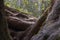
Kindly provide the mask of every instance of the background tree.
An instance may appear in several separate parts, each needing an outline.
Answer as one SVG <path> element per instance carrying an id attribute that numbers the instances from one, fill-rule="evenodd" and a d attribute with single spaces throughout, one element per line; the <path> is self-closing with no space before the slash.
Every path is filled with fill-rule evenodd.
<path id="1" fill-rule="evenodd" d="M 45 9 L 46 11 L 46 9 L 50 4 L 51 0 L 5 0 L 5 5 L 6 5 L 10 7 L 14 8 L 22 12 L 24 12 L 28 14 L 30 14 L 36 17 L 38 17 L 42 14 Z"/>

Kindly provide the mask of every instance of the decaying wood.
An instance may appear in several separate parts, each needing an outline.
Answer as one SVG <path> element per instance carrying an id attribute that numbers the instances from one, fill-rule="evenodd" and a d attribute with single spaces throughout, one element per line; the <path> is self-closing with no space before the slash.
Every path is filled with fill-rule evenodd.
<path id="1" fill-rule="evenodd" d="M 36 19 L 34 18 L 27 17 L 29 16 L 25 14 L 24 15 L 22 11 L 21 14 L 18 10 L 11 8 L 10 8 L 6 6 L 5 7 L 6 17 L 8 22 L 9 28 L 14 29 L 16 31 L 22 31 L 26 29 L 31 25 L 33 25 L 36 21 Z"/>
<path id="2" fill-rule="evenodd" d="M 21 31 L 26 30 L 29 26 L 34 24 L 34 22 L 28 22 L 23 20 L 16 17 L 13 17 L 11 16 L 7 18 L 9 24 L 9 28 L 16 30 L 20 31 L 19 30 Z"/>

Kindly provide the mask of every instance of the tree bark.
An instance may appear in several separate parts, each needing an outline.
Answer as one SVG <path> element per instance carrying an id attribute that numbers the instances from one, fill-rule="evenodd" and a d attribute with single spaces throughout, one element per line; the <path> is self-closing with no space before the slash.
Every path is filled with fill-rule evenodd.
<path id="1" fill-rule="evenodd" d="M 0 40 L 11 40 L 10 33 L 8 32 L 8 28 L 7 23 L 5 17 L 4 6 L 4 0 L 0 0 Z"/>
<path id="2" fill-rule="evenodd" d="M 44 26 L 41 27 L 43 27 L 36 35 L 31 38 L 31 40 L 60 40 L 59 37 L 60 39 L 60 0 L 56 0 L 52 8 L 52 10 L 48 15 L 46 20 Z"/>

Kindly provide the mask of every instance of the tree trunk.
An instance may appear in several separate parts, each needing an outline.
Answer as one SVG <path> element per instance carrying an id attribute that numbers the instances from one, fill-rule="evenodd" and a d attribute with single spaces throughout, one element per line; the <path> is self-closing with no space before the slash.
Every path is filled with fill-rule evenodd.
<path id="1" fill-rule="evenodd" d="M 42 26 L 43 28 L 37 33 L 39 34 L 37 34 L 30 39 L 33 40 L 60 40 L 60 0 L 56 0 L 52 8 L 52 10 L 48 15 L 46 20 L 44 26 Z"/>
<path id="2" fill-rule="evenodd" d="M 7 23 L 5 17 L 4 6 L 4 1 L 2 0 L 0 0 L 0 40 L 11 40 L 9 33 L 10 34 L 8 31 L 8 28 Z"/>

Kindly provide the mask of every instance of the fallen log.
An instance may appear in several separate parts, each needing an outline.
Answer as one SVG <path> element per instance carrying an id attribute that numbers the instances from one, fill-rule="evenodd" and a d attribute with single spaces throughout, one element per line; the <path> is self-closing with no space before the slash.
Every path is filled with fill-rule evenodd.
<path id="1" fill-rule="evenodd" d="M 36 19 L 35 18 L 31 19 L 32 18 L 28 17 L 29 16 L 23 13 L 24 12 L 19 12 L 18 10 L 5 6 L 6 17 L 8 22 L 9 28 L 14 29 L 12 30 L 19 31 L 17 30 L 21 31 L 26 29 L 31 25 L 33 25 L 36 21 Z"/>
<path id="2" fill-rule="evenodd" d="M 23 20 L 16 17 L 9 16 L 8 18 L 7 16 L 7 20 L 8 22 L 9 28 L 16 30 L 20 30 L 21 31 L 27 29 L 29 26 L 34 24 L 34 22 L 28 22 Z"/>

